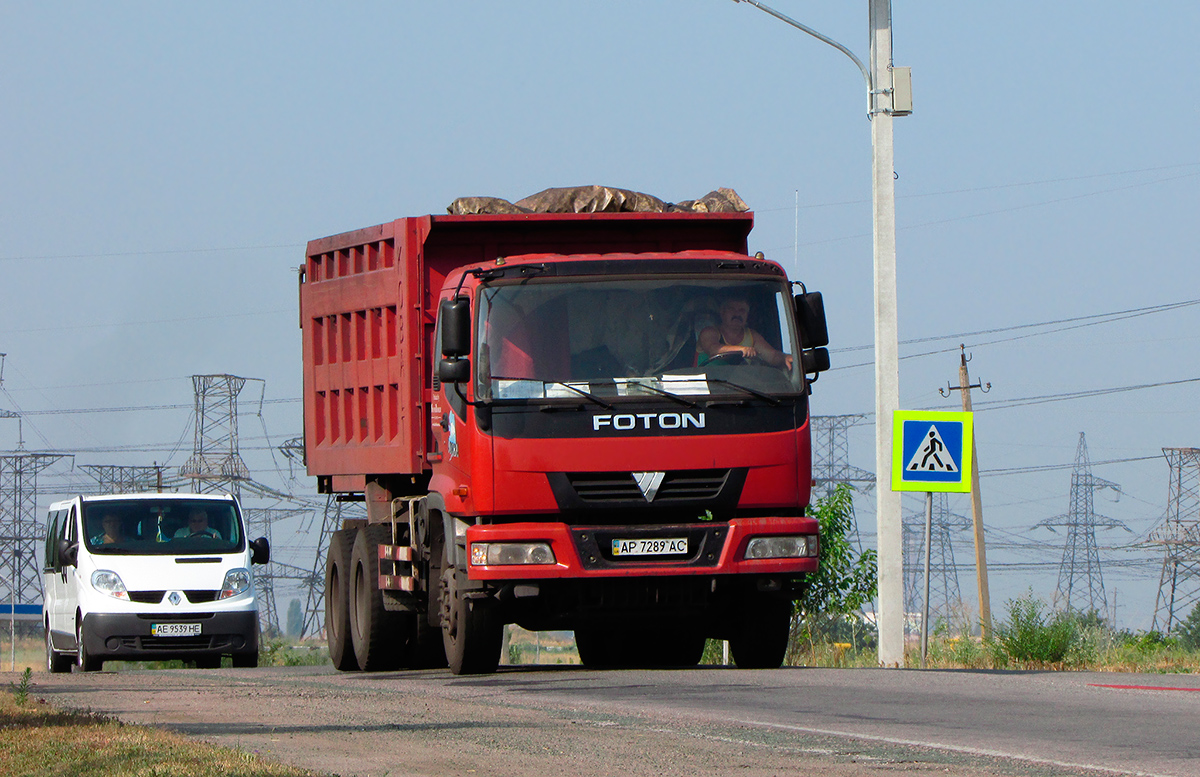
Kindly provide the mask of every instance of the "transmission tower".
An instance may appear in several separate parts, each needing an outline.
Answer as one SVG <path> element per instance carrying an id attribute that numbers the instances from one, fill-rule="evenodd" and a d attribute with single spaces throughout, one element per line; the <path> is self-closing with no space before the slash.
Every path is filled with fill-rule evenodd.
<path id="1" fill-rule="evenodd" d="M 198 493 L 229 492 L 240 497 L 240 484 L 250 478 L 249 472 L 239 453 L 237 398 L 247 379 L 225 374 L 212 375 L 192 375 L 195 394 L 195 427 L 193 456 L 180 468 L 180 475 L 194 479 Z"/>
<path id="2" fill-rule="evenodd" d="M 0 457 L 0 603 L 32 604 L 41 601 L 41 576 L 44 527 L 37 517 L 37 475 L 65 455 L 49 453 L 15 453 Z"/>
<path id="3" fill-rule="evenodd" d="M 342 527 L 344 518 L 366 518 L 364 503 L 339 501 L 332 493 L 327 498 L 316 549 L 314 564 L 308 576 L 308 591 L 302 635 L 314 636 L 322 634 L 324 627 L 324 610 L 326 554 L 332 533 Z"/>
<path id="4" fill-rule="evenodd" d="M 849 465 L 848 430 L 867 416 L 860 414 L 855 415 L 821 416 L 811 416 L 813 490 L 823 494 L 840 483 L 861 484 L 866 491 L 875 485 L 874 473 Z"/>
<path id="5" fill-rule="evenodd" d="M 1067 514 L 1053 517 L 1036 524 L 1035 528 L 1043 527 L 1055 532 L 1055 527 L 1066 527 L 1067 533 L 1053 604 L 1069 611 L 1107 613 L 1107 602 L 1096 538 L 1096 529 L 1120 528 L 1131 532 L 1123 523 L 1097 514 L 1094 509 L 1094 496 L 1097 491 L 1111 489 L 1119 496 L 1121 492 L 1120 486 L 1092 474 L 1085 434 L 1080 432 L 1071 484 L 1069 510 Z"/>
<path id="6" fill-rule="evenodd" d="M 98 481 L 98 494 L 138 493 L 156 491 L 162 492 L 164 483 L 163 476 L 164 467 L 159 465 L 147 466 L 84 465 L 79 465 L 81 469 Z"/>
<path id="7" fill-rule="evenodd" d="M 1155 612 L 1151 628 L 1168 634 L 1175 624 L 1187 616 L 1188 611 L 1200 598 L 1200 448 L 1162 448 L 1171 468 L 1167 514 L 1162 524 L 1152 531 L 1149 540 L 1150 544 L 1163 545 L 1164 553 L 1159 590 L 1156 596 Z"/>
<path id="8" fill-rule="evenodd" d="M 932 515 L 930 530 L 930 566 L 929 609 L 931 624 L 940 618 L 948 622 L 962 609 L 962 599 L 953 545 L 953 532 L 966 530 L 972 527 L 971 519 L 950 511 L 948 493 L 933 493 Z M 907 515 L 903 520 L 905 608 L 907 612 L 922 612 L 924 593 L 923 583 L 925 548 L 925 513 L 921 512 Z"/>
<path id="9" fill-rule="evenodd" d="M 266 633 L 281 633 L 275 594 L 275 581 L 296 578 L 295 574 L 288 574 L 284 569 L 285 565 L 280 562 L 274 560 L 254 572 L 254 577 L 259 604 L 261 627 Z M 301 508 L 290 509 L 278 508 L 245 508 L 243 511 L 246 522 L 248 538 L 266 537 L 274 548 L 271 529 L 274 522 L 297 516 L 307 511 Z"/>

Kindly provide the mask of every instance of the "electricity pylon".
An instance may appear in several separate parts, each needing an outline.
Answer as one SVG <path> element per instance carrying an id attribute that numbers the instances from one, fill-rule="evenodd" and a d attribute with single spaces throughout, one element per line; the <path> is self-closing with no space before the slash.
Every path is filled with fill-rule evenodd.
<path id="1" fill-rule="evenodd" d="M 940 618 L 948 622 L 962 606 L 962 598 L 953 546 L 953 532 L 969 530 L 972 526 L 971 519 L 950 511 L 948 493 L 933 493 L 932 514 L 930 536 L 930 622 L 935 624 Z M 923 612 L 923 578 L 925 547 L 925 515 L 922 511 L 905 516 L 903 524 L 904 554 L 905 610 L 910 613 Z"/>
<path id="2" fill-rule="evenodd" d="M 1200 598 L 1200 448 L 1162 448 L 1171 468 L 1167 514 L 1163 522 L 1151 532 L 1149 543 L 1163 546 L 1164 552 L 1159 591 L 1156 596 L 1155 610 L 1151 628 L 1168 634 Z"/>
<path id="3" fill-rule="evenodd" d="M 37 517 L 38 473 L 64 457 L 64 453 L 22 453 L 0 456 L 0 604 L 34 604 L 42 600 L 41 583 L 45 528 Z"/>
<path id="4" fill-rule="evenodd" d="M 1071 484 L 1069 510 L 1067 514 L 1045 519 L 1034 526 L 1055 531 L 1055 527 L 1066 527 L 1067 533 L 1053 604 L 1069 611 L 1107 613 L 1107 602 L 1096 538 L 1096 529 L 1120 528 L 1132 533 L 1123 523 L 1096 513 L 1094 509 L 1094 496 L 1097 491 L 1111 489 L 1119 496 L 1121 492 L 1120 486 L 1092 474 L 1085 434 L 1080 432 Z"/>

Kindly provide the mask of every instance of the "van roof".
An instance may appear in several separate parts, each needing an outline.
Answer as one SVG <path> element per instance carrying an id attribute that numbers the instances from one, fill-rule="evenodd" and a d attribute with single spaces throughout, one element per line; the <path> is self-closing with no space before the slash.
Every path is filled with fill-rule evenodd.
<path id="1" fill-rule="evenodd" d="M 77 499 L 84 503 L 92 503 L 110 501 L 152 500 L 194 500 L 233 501 L 234 497 L 230 494 L 220 494 L 210 493 L 206 494 L 186 493 L 165 493 L 150 492 L 146 493 L 111 494 L 103 495 L 81 495 L 53 503 L 49 509 L 62 509 L 70 505 Z"/>

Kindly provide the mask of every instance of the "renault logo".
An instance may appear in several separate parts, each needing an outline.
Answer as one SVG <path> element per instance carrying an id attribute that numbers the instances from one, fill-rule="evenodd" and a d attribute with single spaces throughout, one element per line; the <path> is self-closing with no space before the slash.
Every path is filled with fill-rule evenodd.
<path id="1" fill-rule="evenodd" d="M 637 472 L 631 473 L 643 495 L 647 502 L 653 501 L 665 477 L 666 472 Z"/>
<path id="2" fill-rule="evenodd" d="M 182 600 L 181 594 L 177 591 L 172 591 L 168 597 L 168 601 L 173 605 L 179 605 Z"/>

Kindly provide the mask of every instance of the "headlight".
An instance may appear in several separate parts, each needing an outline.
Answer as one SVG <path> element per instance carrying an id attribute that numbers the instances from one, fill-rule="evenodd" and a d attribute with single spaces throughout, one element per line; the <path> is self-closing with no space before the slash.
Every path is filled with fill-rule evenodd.
<path id="1" fill-rule="evenodd" d="M 95 570 L 91 576 L 91 584 L 95 590 L 118 599 L 129 601 L 129 595 L 119 575 L 115 572 L 107 570 Z"/>
<path id="2" fill-rule="evenodd" d="M 758 537 L 751 539 L 747 546 L 744 559 L 762 559 L 814 557 L 818 555 L 818 539 L 816 535 L 800 535 L 796 536 L 776 536 Z"/>
<path id="3" fill-rule="evenodd" d="M 221 600 L 238 596 L 245 593 L 250 590 L 252 583 L 252 579 L 250 570 L 243 568 L 231 569 L 226 573 L 220 594 L 218 598 Z"/>
<path id="4" fill-rule="evenodd" d="M 547 565 L 556 563 L 556 558 L 549 544 L 545 542 L 524 543 L 508 542 L 499 543 L 471 543 L 470 563 L 475 566 L 492 565 Z"/>

